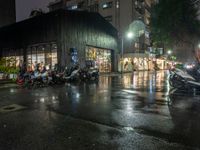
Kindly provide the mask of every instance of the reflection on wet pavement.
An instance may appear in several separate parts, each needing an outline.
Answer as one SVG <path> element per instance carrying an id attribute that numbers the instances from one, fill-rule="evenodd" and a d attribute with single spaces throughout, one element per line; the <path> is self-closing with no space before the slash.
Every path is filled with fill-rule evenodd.
<path id="1" fill-rule="evenodd" d="M 141 71 L 130 74 L 126 74 L 114 76 L 101 76 L 99 82 L 80 83 L 68 84 L 61 86 L 56 86 L 32 90 L 18 89 L 8 91 L 12 94 L 6 96 L 6 100 L 1 99 L 0 105 L 9 105 L 9 100 L 12 101 L 14 94 L 15 98 L 15 103 L 25 106 L 33 110 L 37 110 L 53 112 L 63 115 L 69 116 L 78 119 L 84 120 L 103 125 L 119 129 L 124 129 L 128 132 L 136 132 L 164 139 L 171 142 L 175 142 L 200 147 L 198 140 L 200 137 L 200 112 L 199 114 L 200 106 L 199 98 L 184 97 L 180 95 L 168 95 L 170 87 L 167 81 L 168 75 L 168 71 L 147 72 L 149 71 Z M 6 95 L 6 91 L 1 91 L 2 96 Z"/>

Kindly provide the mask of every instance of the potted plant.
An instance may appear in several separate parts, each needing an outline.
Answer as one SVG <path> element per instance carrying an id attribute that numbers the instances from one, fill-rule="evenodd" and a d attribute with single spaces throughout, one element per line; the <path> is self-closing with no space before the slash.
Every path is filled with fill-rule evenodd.
<path id="1" fill-rule="evenodd" d="M 19 71 L 20 70 L 15 67 L 9 67 L 7 71 L 7 72 L 9 75 L 9 79 L 11 79 L 15 80 L 17 77 L 17 75 Z"/>
<path id="2" fill-rule="evenodd" d="M 6 68 L 6 59 L 5 58 L 1 58 L 0 61 L 0 80 L 5 78 Z"/>

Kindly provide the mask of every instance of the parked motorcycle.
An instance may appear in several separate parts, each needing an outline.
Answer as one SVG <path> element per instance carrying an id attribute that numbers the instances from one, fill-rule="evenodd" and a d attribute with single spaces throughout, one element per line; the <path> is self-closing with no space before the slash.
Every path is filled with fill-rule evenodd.
<path id="1" fill-rule="evenodd" d="M 199 82 L 194 78 L 186 72 L 179 69 L 175 69 L 175 70 L 170 72 L 169 81 L 170 86 L 173 86 L 171 87 L 183 90 L 191 91 L 191 90 L 193 91 L 200 90 L 200 82 Z"/>
<path id="2" fill-rule="evenodd" d="M 96 68 L 89 68 L 88 73 L 88 79 L 90 80 L 94 80 L 98 81 L 99 77 L 99 70 Z"/>
<path id="3" fill-rule="evenodd" d="M 84 68 L 79 70 L 81 71 L 79 72 L 81 81 L 98 81 L 99 77 L 99 70 L 95 68 Z"/>
<path id="4" fill-rule="evenodd" d="M 67 66 L 64 72 L 64 77 L 62 77 L 66 80 L 64 81 L 70 82 L 75 81 L 79 81 L 80 77 L 79 70 L 80 72 L 80 69 L 78 65 L 77 65 L 70 67 L 68 70 Z"/>
<path id="5" fill-rule="evenodd" d="M 35 71 L 33 75 L 31 76 L 32 84 L 33 88 L 43 87 L 48 86 L 50 81 L 48 77 L 48 72 L 46 70 L 43 72 Z"/>
<path id="6" fill-rule="evenodd" d="M 80 68 L 79 74 L 80 80 L 83 81 L 87 81 L 88 79 L 88 72 L 86 68 L 82 68 L 81 70 Z"/>
<path id="7" fill-rule="evenodd" d="M 196 79 L 194 80 L 200 81 L 200 64 L 198 63 L 192 63 L 190 64 L 186 64 L 185 67 L 188 74 L 189 74 L 194 78 Z"/>
<path id="8" fill-rule="evenodd" d="M 23 74 L 19 74 L 16 81 L 19 86 L 21 87 L 30 88 L 32 83 L 31 78 L 32 72 L 27 72 Z"/>
<path id="9" fill-rule="evenodd" d="M 49 77 L 49 84 L 52 85 L 57 84 L 61 84 L 65 82 L 64 78 L 63 80 L 63 75 L 65 74 L 54 71 L 50 71 L 49 74 L 48 79 Z"/>

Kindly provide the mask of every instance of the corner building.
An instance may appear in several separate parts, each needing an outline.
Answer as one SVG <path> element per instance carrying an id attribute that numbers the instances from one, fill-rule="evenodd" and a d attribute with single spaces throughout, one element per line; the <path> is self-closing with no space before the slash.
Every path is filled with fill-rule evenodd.
<path id="1" fill-rule="evenodd" d="M 150 27 L 151 7 L 159 1 L 157 0 L 60 0 L 49 3 L 49 11 L 55 10 L 59 8 L 64 8 L 70 10 L 77 10 L 81 11 L 86 10 L 90 12 L 97 12 L 103 16 L 105 20 L 106 20 L 111 24 L 118 30 L 119 34 L 119 45 L 121 44 L 123 38 L 123 46 L 123 50 L 119 50 L 118 63 L 118 71 L 131 72 L 135 70 L 153 70 L 157 65 L 161 69 L 165 69 L 166 67 L 165 63 L 165 59 L 161 58 L 156 58 L 156 54 L 151 46 Z M 145 28 L 146 29 L 142 29 L 138 27 L 137 32 L 133 34 L 139 34 L 139 36 L 131 39 L 129 39 L 126 37 L 131 25 L 136 23 L 136 22 L 140 21 Z M 164 48 L 159 48 L 159 55 L 164 55 Z M 123 60 L 122 57 L 122 51 L 123 51 Z"/>
<path id="2" fill-rule="evenodd" d="M 35 62 L 39 63 L 43 63 L 52 67 L 52 68 L 57 64 L 62 68 L 70 64 L 72 57 L 72 52 L 77 54 L 78 61 L 81 65 L 87 60 L 93 60 L 95 64 L 100 70 L 100 72 L 111 72 L 117 70 L 116 61 L 116 52 L 118 48 L 117 41 L 117 30 L 111 25 L 102 17 L 98 13 L 94 13 L 81 11 L 72 11 L 61 9 L 49 13 L 25 20 L 21 22 L 17 23 L 1 28 L 0 29 L 0 56 L 8 59 L 12 58 L 13 62 L 12 65 L 19 65 L 19 62 L 22 61 L 26 62 L 28 67 L 31 67 Z"/>

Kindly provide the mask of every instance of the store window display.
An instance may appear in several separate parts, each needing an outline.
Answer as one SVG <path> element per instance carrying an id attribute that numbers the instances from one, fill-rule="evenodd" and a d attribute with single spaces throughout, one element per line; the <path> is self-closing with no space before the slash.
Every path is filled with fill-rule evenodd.
<path id="1" fill-rule="evenodd" d="M 100 48 L 92 47 L 87 47 L 85 52 L 86 54 L 86 60 L 93 60 L 95 62 L 95 66 L 98 68 L 100 72 L 111 72 L 112 68 L 111 65 L 112 67 L 111 62 L 111 50 L 104 49 Z"/>
<path id="2" fill-rule="evenodd" d="M 4 49 L 3 53 L 2 54 L 5 61 L 6 66 L 13 67 L 18 67 L 23 60 L 23 50 L 21 49 L 13 50 L 15 49 Z"/>
<path id="3" fill-rule="evenodd" d="M 57 45 L 55 44 L 48 44 L 50 45 L 32 46 L 27 47 L 26 52 L 26 65 L 29 70 L 34 70 L 35 68 L 35 64 L 40 64 L 44 66 L 48 65 L 49 66 L 53 69 L 56 64 L 58 63 L 57 60 Z M 4 49 L 2 54 L 6 61 L 6 65 L 9 66 L 16 66 L 16 67 L 20 66 L 21 63 L 24 63 L 24 56 L 23 49 L 11 50 L 13 49 Z"/>
<path id="4" fill-rule="evenodd" d="M 122 59 L 124 60 L 120 60 L 120 62 L 118 66 L 118 70 L 121 71 L 122 68 L 122 71 L 126 72 L 130 72 L 138 70 L 149 70 L 149 63 L 148 58 L 138 57 L 128 57 L 126 58 Z"/>
<path id="5" fill-rule="evenodd" d="M 31 65 L 32 70 L 36 69 L 34 68 L 35 64 L 39 64 L 43 67 L 44 66 L 48 68 L 48 69 L 52 68 L 53 69 L 55 65 L 56 63 L 57 65 L 57 48 L 56 44 L 51 45 L 53 46 L 49 45 L 43 45 L 35 47 L 33 47 L 29 49 L 28 48 L 28 53 L 27 58 L 28 56 L 28 63 L 30 67 Z"/>

